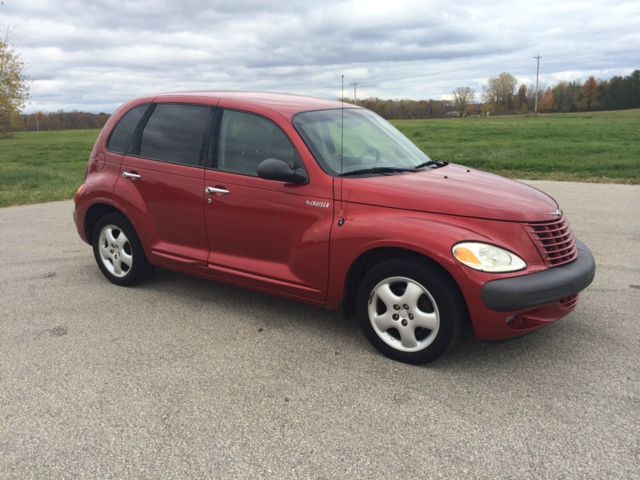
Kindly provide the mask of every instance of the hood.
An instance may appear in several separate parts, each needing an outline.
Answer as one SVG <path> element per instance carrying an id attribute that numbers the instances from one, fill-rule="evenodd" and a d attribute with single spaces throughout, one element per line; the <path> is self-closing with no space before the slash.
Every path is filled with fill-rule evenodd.
<path id="1" fill-rule="evenodd" d="M 530 186 L 492 174 L 451 164 L 444 167 L 416 172 L 403 173 L 391 175 L 359 178 L 345 178 L 343 186 L 345 201 L 364 204 L 402 209 L 495 220 L 524 222 L 547 221 L 558 218 L 552 214 L 558 207 L 557 203 L 548 195 Z"/>

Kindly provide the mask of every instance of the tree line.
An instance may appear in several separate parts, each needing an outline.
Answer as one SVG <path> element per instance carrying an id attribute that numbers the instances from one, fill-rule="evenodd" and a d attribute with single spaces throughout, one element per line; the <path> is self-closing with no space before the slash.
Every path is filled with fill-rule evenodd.
<path id="1" fill-rule="evenodd" d="M 562 81 L 553 86 L 539 89 L 537 111 L 545 113 L 558 112 L 562 113 L 569 112 L 640 108 L 640 70 L 634 70 L 631 74 L 624 76 L 615 76 L 608 80 L 598 80 L 592 75 L 583 83 L 579 81 Z M 535 87 L 522 84 L 517 88 L 517 79 L 508 73 L 503 73 L 496 77 L 490 78 L 488 83 L 483 92 L 484 110 L 499 113 L 529 113 L 535 110 Z"/>
<path id="2" fill-rule="evenodd" d="M 480 96 L 480 101 L 476 103 L 476 93 L 471 87 L 459 87 L 452 91 L 452 99 L 439 101 L 387 100 L 376 98 L 370 98 L 357 101 L 359 105 L 372 110 L 386 118 L 404 119 L 455 116 L 503 114 L 527 114 L 536 112 L 536 86 L 518 85 L 517 79 L 512 74 L 505 72 L 497 76 L 489 78 Z M 598 80 L 592 75 L 583 83 L 579 81 L 562 81 L 553 86 L 538 88 L 537 113 L 557 113 L 640 108 L 640 70 L 637 69 L 627 76 L 615 76 L 607 80 Z"/>
<path id="3" fill-rule="evenodd" d="M 592 76 L 583 83 L 578 81 L 568 82 L 561 82 L 552 88 L 548 88 L 543 92 L 539 107 L 542 112 L 565 112 L 603 110 L 615 110 L 635 108 L 640 108 L 640 70 L 635 69 L 629 76 L 615 76 L 608 80 L 601 81 L 596 79 Z"/>
<path id="4" fill-rule="evenodd" d="M 65 129 L 95 129 L 103 127 L 110 115 L 106 113 L 93 113 L 77 111 L 66 112 L 62 110 L 50 113 L 44 113 L 40 112 L 21 115 L 21 130 L 26 131 L 67 130 Z"/>
<path id="5" fill-rule="evenodd" d="M 481 102 L 475 102 L 476 93 L 469 87 L 460 87 L 455 89 L 451 100 L 399 100 L 372 98 L 358 100 L 357 104 L 373 111 L 385 118 L 402 119 L 439 118 L 453 116 L 469 116 L 503 114 L 522 114 L 533 113 L 535 108 L 535 87 L 522 84 L 518 85 L 517 79 L 509 73 L 503 73 L 489 79 L 480 96 Z M 615 76 L 608 80 L 598 80 L 592 76 L 583 83 L 579 81 L 561 82 L 551 87 L 539 88 L 537 111 L 543 113 L 570 112 L 640 108 L 640 70 L 636 70 L 626 76 Z M 14 127 L 26 131 L 95 128 L 101 128 L 110 116 L 104 112 L 98 114 L 76 111 L 69 112 L 59 111 L 51 113 L 36 113 L 21 115 L 21 122 Z M 353 99 L 345 98 L 345 102 L 353 102 Z"/>

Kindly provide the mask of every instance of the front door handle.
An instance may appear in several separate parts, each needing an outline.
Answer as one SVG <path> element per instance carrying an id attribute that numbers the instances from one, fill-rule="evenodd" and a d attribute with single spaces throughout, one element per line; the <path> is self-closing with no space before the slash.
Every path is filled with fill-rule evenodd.
<path id="1" fill-rule="evenodd" d="M 124 178 L 128 178 L 132 180 L 136 180 L 142 178 L 142 175 L 135 173 L 126 171 L 122 173 L 122 175 Z"/>
<path id="2" fill-rule="evenodd" d="M 206 187 L 205 189 L 205 193 L 210 194 L 215 194 L 213 193 L 219 194 L 226 195 L 230 193 L 230 191 L 224 188 L 214 187 Z"/>

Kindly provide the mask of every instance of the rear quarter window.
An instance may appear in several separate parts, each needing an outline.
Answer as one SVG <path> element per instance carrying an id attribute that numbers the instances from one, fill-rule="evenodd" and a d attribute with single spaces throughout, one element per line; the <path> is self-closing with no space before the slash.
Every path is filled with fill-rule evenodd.
<path id="1" fill-rule="evenodd" d="M 109 138 L 107 146 L 108 150 L 115 153 L 123 154 L 126 152 L 133 133 L 142 117 L 149 106 L 149 104 L 143 104 L 145 105 L 140 105 L 128 111 L 119 121 L 113 130 Z"/>

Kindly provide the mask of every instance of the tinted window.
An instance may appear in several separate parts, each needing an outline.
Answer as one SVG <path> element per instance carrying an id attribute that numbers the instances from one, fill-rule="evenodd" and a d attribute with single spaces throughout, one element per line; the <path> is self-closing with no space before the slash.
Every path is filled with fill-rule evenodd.
<path id="1" fill-rule="evenodd" d="M 219 170 L 235 173 L 257 176 L 257 168 L 259 163 L 268 158 L 278 158 L 288 163 L 293 167 L 298 167 L 302 165 L 295 148 L 280 128 L 265 118 L 249 114 L 227 110 L 223 113 L 220 131 L 220 138 L 218 147 L 217 166 Z"/>
<path id="2" fill-rule="evenodd" d="M 145 104 L 136 107 L 127 112 L 120 120 L 112 132 L 108 142 L 108 149 L 115 153 L 125 153 L 132 134 L 149 105 Z"/>
<path id="3" fill-rule="evenodd" d="M 210 127 L 211 108 L 202 106 L 170 104 L 157 104 L 142 133 L 139 155 L 143 157 L 164 161 L 189 165 L 202 165 L 201 152 Z"/>

